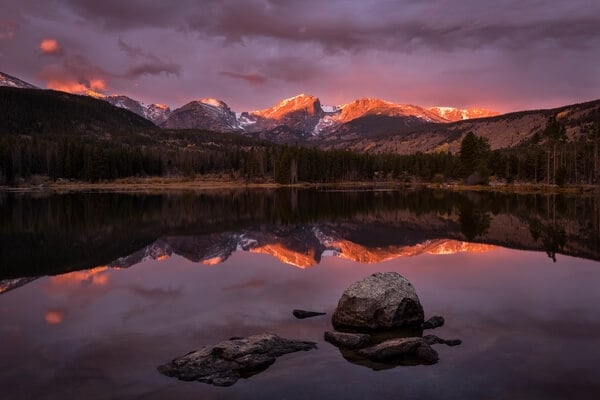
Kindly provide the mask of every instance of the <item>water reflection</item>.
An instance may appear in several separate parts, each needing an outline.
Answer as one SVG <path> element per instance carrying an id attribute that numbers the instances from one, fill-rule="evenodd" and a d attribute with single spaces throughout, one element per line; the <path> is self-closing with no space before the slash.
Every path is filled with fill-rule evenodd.
<path id="1" fill-rule="evenodd" d="M 282 266 L 275 257 L 236 250 L 218 268 L 204 267 L 177 254 L 160 262 L 148 259 L 129 268 L 96 270 L 88 274 L 68 274 L 69 279 L 45 276 L 0 296 L 0 382 L 5 398 L 106 398 L 106 392 L 118 398 L 225 398 L 230 399 L 371 398 L 375 392 L 379 398 L 396 398 L 399 393 L 408 398 L 486 399 L 519 398 L 533 399 L 596 398 L 600 393 L 596 368 L 599 351 L 600 292 L 596 289 L 600 273 L 597 262 L 562 256 L 556 265 L 539 253 L 497 248 L 491 252 L 403 257 L 366 266 L 338 257 L 324 257 L 318 267 L 303 270 Z M 384 369 L 376 372 L 346 361 L 337 349 L 322 340 L 323 332 L 332 328 L 329 317 L 343 290 L 357 280 L 378 271 L 397 271 L 414 283 L 428 315 L 444 315 L 447 324 L 432 332 L 444 338 L 461 338 L 463 343 L 458 349 L 438 345 L 440 363 L 426 367 Z M 282 356 L 271 369 L 224 390 L 207 386 L 173 381 L 156 373 L 155 366 L 199 346 L 212 344 L 234 336 L 245 336 L 267 331 L 286 337 L 318 342 L 318 351 Z M 294 308 L 324 311 L 329 316 L 299 321 L 290 314 Z M 47 312 L 61 312 L 62 323 L 51 325 L 46 319 Z M 107 276 L 106 285 L 93 284 L 96 276 Z"/>
<path id="2" fill-rule="evenodd" d="M 48 324 L 52 325 L 56 325 L 62 323 L 64 319 L 65 315 L 65 311 L 61 309 L 51 309 L 53 310 L 48 310 L 45 315 L 45 320 Z"/>
<path id="3" fill-rule="evenodd" d="M 443 247 L 463 247 L 467 252 L 480 249 L 465 242 L 544 251 L 555 261 L 558 253 L 600 260 L 600 200 L 595 196 L 524 195 L 489 193 L 460 193 L 427 191 L 363 191 L 268 190 L 215 193 L 128 194 L 98 193 L 54 195 L 48 194 L 0 194 L 0 240 L 11 245 L 0 247 L 0 280 L 52 274 L 106 265 L 130 266 L 144 258 L 161 259 L 169 257 L 173 251 L 189 259 L 209 265 L 219 264 L 238 248 L 254 252 L 270 254 L 287 263 L 303 267 L 315 265 L 325 256 L 334 254 L 362 262 L 379 262 L 399 256 L 429 252 L 442 252 Z"/>

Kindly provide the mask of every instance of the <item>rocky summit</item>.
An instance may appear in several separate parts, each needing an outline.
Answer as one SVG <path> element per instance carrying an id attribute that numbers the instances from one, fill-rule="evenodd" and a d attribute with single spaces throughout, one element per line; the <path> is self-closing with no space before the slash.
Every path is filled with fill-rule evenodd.
<path id="1" fill-rule="evenodd" d="M 333 314 L 332 321 L 334 328 L 340 330 L 348 329 L 353 330 L 381 330 L 420 326 L 424 319 L 424 313 L 414 287 L 407 279 L 395 272 L 384 272 L 371 275 L 360 281 L 354 283 L 344 292 Z"/>

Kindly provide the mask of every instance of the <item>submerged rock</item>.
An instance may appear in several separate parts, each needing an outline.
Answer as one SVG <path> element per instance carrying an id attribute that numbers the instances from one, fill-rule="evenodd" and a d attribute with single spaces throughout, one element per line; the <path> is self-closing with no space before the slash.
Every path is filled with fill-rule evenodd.
<path id="1" fill-rule="evenodd" d="M 441 316 L 434 316 L 425 321 L 422 325 L 422 329 L 434 329 L 443 326 L 445 321 L 443 317 Z"/>
<path id="2" fill-rule="evenodd" d="M 373 346 L 358 350 L 358 354 L 370 360 L 381 361 L 393 360 L 396 365 L 404 365 L 435 364 L 439 359 L 437 352 L 421 337 L 411 337 L 409 338 L 400 338 L 388 340 Z"/>
<path id="3" fill-rule="evenodd" d="M 294 309 L 293 312 L 294 317 L 298 318 L 299 319 L 303 319 L 317 316 L 326 315 L 326 313 L 320 312 L 302 310 L 298 309 Z"/>
<path id="4" fill-rule="evenodd" d="M 285 339 L 273 334 L 260 334 L 242 338 L 235 338 L 221 342 L 213 346 L 202 347 L 157 368 L 160 373 L 186 381 L 197 381 L 212 384 L 216 386 L 231 386 L 240 378 L 247 378 L 266 369 L 275 362 L 276 358 L 287 353 L 316 349 L 316 343 L 312 342 Z"/>
<path id="5" fill-rule="evenodd" d="M 443 339 L 435 335 L 427 335 L 423 336 L 423 338 L 429 345 L 438 344 L 445 344 L 449 346 L 456 346 L 462 344 L 462 340 L 458 339 Z"/>
<path id="6" fill-rule="evenodd" d="M 338 347 L 348 348 L 351 349 L 355 349 L 367 346 L 371 340 L 371 336 L 367 334 L 353 333 L 347 333 L 335 331 L 326 331 L 324 334 L 324 340 Z"/>
<path id="7" fill-rule="evenodd" d="M 332 322 L 335 329 L 342 330 L 346 329 L 367 330 L 384 330 L 412 326 L 420 327 L 423 323 L 424 313 L 414 287 L 410 282 L 399 274 L 394 272 L 374 273 L 360 281 L 354 283 L 344 292 L 332 317 Z"/>

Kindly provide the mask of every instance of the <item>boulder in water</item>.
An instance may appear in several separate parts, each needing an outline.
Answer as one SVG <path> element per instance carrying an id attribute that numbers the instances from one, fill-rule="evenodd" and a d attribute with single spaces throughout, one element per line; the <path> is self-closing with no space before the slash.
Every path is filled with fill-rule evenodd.
<path id="1" fill-rule="evenodd" d="M 396 272 L 374 273 L 360 281 L 353 283 L 343 294 L 339 301 L 332 318 L 333 327 L 337 330 L 357 330 L 361 331 L 386 330 L 408 327 L 421 327 L 424 319 L 424 313 L 415 289 L 409 281 Z"/>

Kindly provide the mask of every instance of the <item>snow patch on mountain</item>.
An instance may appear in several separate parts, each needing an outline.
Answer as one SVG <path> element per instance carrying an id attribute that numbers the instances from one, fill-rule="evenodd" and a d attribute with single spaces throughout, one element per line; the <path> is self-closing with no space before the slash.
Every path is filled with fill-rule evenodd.
<path id="1" fill-rule="evenodd" d="M 27 82 L 21 80 L 10 75 L 0 72 L 0 86 L 9 87 L 29 89 L 39 89 L 39 88 Z"/>
<path id="2" fill-rule="evenodd" d="M 318 136 L 324 131 L 330 130 L 339 125 L 339 117 L 336 115 L 324 115 L 315 126 L 312 132 L 312 136 Z"/>
<path id="3" fill-rule="evenodd" d="M 170 114 L 171 110 L 170 110 L 169 106 L 163 104 L 155 103 L 151 104 L 145 108 L 145 118 L 148 119 L 157 125 L 161 124 L 163 122 L 167 119 Z"/>
<path id="4" fill-rule="evenodd" d="M 117 107 L 129 110 L 151 121 L 157 125 L 165 121 L 169 116 L 171 111 L 169 107 L 163 104 L 152 104 L 148 105 L 140 101 L 132 99 L 126 96 L 120 95 L 113 95 L 107 96 L 94 92 L 98 95 L 96 97 L 89 91 L 85 93 L 90 96 L 98 98 L 108 102 Z"/>
<path id="5" fill-rule="evenodd" d="M 452 107 L 442 106 L 428 108 L 428 110 L 451 122 L 470 119 L 479 118 L 490 117 L 499 115 L 499 113 L 491 110 L 479 108 L 467 109 L 460 109 Z"/>
<path id="6" fill-rule="evenodd" d="M 250 126 L 255 125 L 257 122 L 256 118 L 250 114 L 246 112 L 242 112 L 244 113 L 235 113 L 237 122 L 239 127 L 243 129 Z"/>
<path id="7" fill-rule="evenodd" d="M 341 110 L 341 106 L 337 105 L 321 105 L 321 109 L 326 113 L 335 113 L 340 111 Z"/>

